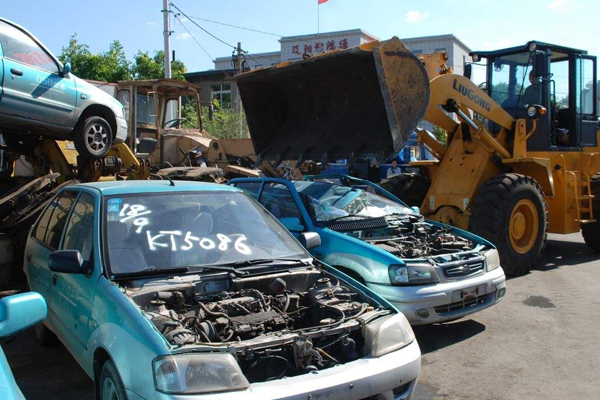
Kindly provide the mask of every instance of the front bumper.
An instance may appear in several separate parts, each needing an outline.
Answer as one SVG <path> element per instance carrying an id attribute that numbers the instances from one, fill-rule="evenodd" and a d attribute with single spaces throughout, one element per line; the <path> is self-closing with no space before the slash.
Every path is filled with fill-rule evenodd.
<path id="1" fill-rule="evenodd" d="M 123 143 L 126 139 L 128 135 L 128 128 L 126 120 L 122 118 L 118 117 L 116 118 L 117 126 L 117 131 L 115 137 L 114 143 L 116 144 Z"/>
<path id="2" fill-rule="evenodd" d="M 420 352 L 418 342 L 414 341 L 406 347 L 377 358 L 363 358 L 343 365 L 339 365 L 325 370 L 267 382 L 252 384 L 247 390 L 201 395 L 169 395 L 158 393 L 154 398 L 158 400 L 274 400 L 302 400 L 313 399 L 342 400 L 358 400 L 373 397 L 378 400 L 399 400 L 410 399 L 415 388 L 421 365 Z"/>
<path id="3" fill-rule="evenodd" d="M 433 285 L 419 286 L 402 286 L 383 285 L 375 283 L 367 283 L 368 287 L 392 303 L 403 313 L 412 325 L 421 325 L 454 320 L 487 308 L 499 302 L 506 292 L 505 275 L 503 269 L 499 267 L 492 271 L 470 278 L 452 281 L 443 281 Z M 475 297 L 465 299 L 461 298 L 461 293 L 468 289 L 471 291 L 477 287 L 477 293 Z"/>

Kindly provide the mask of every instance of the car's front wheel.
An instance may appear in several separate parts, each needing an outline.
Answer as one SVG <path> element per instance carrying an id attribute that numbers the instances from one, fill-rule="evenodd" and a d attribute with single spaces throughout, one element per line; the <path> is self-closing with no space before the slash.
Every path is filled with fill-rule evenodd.
<path id="1" fill-rule="evenodd" d="M 80 155 L 87 158 L 98 159 L 104 157 L 111 147 L 113 140 L 113 133 L 111 128 L 107 121 L 103 118 L 98 116 L 93 116 L 88 118 L 76 128 L 75 135 L 75 147 Z"/>
<path id="2" fill-rule="evenodd" d="M 107 360 L 104 364 L 101 371 L 99 384 L 100 392 L 100 400 L 127 400 L 125 388 L 119 376 L 116 368 L 114 364 L 111 360 Z"/>

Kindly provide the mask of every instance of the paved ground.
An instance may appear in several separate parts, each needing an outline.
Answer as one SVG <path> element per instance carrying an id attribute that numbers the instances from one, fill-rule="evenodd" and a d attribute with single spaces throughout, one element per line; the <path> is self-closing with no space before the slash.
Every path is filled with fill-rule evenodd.
<path id="1" fill-rule="evenodd" d="M 509 280 L 507 297 L 498 305 L 464 320 L 449 324 L 415 328 L 423 354 L 422 373 L 414 400 L 463 399 L 495 400 L 500 399 L 600 399 L 600 387 L 597 383 L 600 372 L 600 300 L 597 296 L 600 291 L 600 258 L 588 249 L 578 235 L 551 236 L 540 268 L 527 276 Z M 27 399 L 92 400 L 92 381 L 86 376 L 63 347 L 41 348 L 36 344 L 32 332 L 28 331 L 16 340 L 3 346 L 19 383 Z"/>

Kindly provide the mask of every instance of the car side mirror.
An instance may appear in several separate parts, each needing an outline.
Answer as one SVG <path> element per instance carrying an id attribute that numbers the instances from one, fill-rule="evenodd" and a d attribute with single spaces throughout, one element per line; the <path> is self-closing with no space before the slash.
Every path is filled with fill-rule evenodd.
<path id="1" fill-rule="evenodd" d="M 305 227 L 303 226 L 298 218 L 294 217 L 284 217 L 279 219 L 279 220 L 285 227 L 288 231 L 293 232 L 300 232 L 304 231 Z"/>
<path id="2" fill-rule="evenodd" d="M 302 245 L 302 246 L 308 250 L 315 248 L 321 245 L 321 239 L 319 234 L 315 232 L 304 232 L 299 235 L 299 240 Z"/>
<path id="3" fill-rule="evenodd" d="M 66 62 L 63 66 L 63 68 L 61 72 L 62 75 L 65 76 L 69 74 L 71 72 L 72 68 L 70 63 L 68 62 Z"/>
<path id="4" fill-rule="evenodd" d="M 413 207 L 410 207 L 414 214 L 420 215 L 420 211 L 419 207 L 415 206 L 411 206 Z"/>
<path id="5" fill-rule="evenodd" d="M 49 269 L 54 272 L 77 274 L 86 274 L 87 270 L 83 266 L 84 262 L 81 253 L 77 250 L 62 250 L 60 251 L 55 251 L 50 254 L 49 263 Z"/>
<path id="6" fill-rule="evenodd" d="M 28 292 L 2 298 L 0 301 L 0 337 L 5 337 L 19 332 L 44 320 L 47 315 L 47 305 L 45 300 L 39 293 L 33 292 Z"/>

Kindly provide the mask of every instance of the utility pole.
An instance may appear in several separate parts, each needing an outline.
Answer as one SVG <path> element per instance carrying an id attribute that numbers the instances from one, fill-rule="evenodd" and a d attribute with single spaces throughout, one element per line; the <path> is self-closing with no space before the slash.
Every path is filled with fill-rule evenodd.
<path id="1" fill-rule="evenodd" d="M 171 62 L 170 58 L 171 54 L 170 43 L 170 35 L 171 35 L 169 18 L 170 11 L 169 0 L 163 0 L 163 8 L 164 32 L 164 62 L 165 78 L 170 79 L 171 77 Z"/>
<path id="2" fill-rule="evenodd" d="M 235 70 L 234 75 L 238 75 L 238 74 L 242 73 L 242 51 L 241 42 L 237 42 L 236 57 L 236 61 L 234 67 Z M 240 105 L 239 90 L 236 84 L 235 99 L 235 113 L 239 113 L 241 109 Z"/>

